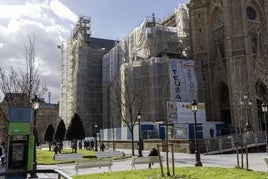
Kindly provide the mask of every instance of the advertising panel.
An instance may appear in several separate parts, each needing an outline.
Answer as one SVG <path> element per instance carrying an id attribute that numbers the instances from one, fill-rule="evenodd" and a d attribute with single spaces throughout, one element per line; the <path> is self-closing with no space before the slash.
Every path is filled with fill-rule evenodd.
<path id="1" fill-rule="evenodd" d="M 180 123 L 194 123 L 194 114 L 191 108 L 191 102 L 177 102 L 177 117 L 178 115 L 177 122 Z M 197 124 L 198 123 L 205 123 L 206 121 L 205 108 L 205 104 L 203 103 L 198 103 L 198 109 L 196 115 Z"/>
<path id="2" fill-rule="evenodd" d="M 175 123 L 183 123 L 185 124 L 194 123 L 194 114 L 191 108 L 191 102 L 169 102 L 171 101 L 167 102 L 167 107 L 168 115 L 169 119 Z M 198 109 L 196 115 L 197 123 L 205 123 L 206 121 L 205 107 L 205 103 L 198 103 Z"/>
<path id="3" fill-rule="evenodd" d="M 23 134 L 28 135 L 26 134 L 31 134 L 30 125 L 30 123 L 26 122 L 9 122 L 8 127 L 8 134 L 11 135 L 18 135 Z"/>
<path id="4" fill-rule="evenodd" d="M 9 121 L 12 122 L 31 122 L 33 117 L 33 109 L 30 107 L 10 107 L 9 110 Z"/>
<path id="5" fill-rule="evenodd" d="M 198 89 L 197 82 L 194 70 L 194 62 L 193 60 L 179 59 L 171 59 L 169 71 L 170 81 L 170 100 L 179 102 L 192 101 L 193 99 L 197 99 L 197 93 Z"/>

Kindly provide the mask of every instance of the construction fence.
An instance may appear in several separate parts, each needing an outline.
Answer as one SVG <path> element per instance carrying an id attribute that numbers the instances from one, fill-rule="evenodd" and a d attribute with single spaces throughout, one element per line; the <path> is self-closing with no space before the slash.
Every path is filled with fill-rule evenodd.
<path id="1" fill-rule="evenodd" d="M 252 147 L 256 148 L 267 145 L 267 136 L 265 131 L 259 131 L 255 132 L 249 132 L 241 134 L 230 135 L 222 136 L 216 138 L 212 138 L 206 139 L 206 148 L 207 154 L 214 154 L 235 151 L 237 147 L 240 148 L 244 148 L 247 146 L 248 148 Z"/>

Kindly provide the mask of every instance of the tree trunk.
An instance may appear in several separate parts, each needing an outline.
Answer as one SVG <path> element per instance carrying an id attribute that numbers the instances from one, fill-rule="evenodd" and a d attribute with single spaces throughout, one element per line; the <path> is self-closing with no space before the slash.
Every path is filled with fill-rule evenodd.
<path id="1" fill-rule="evenodd" d="M 135 156 L 134 149 L 134 139 L 133 132 L 134 130 L 132 128 L 131 133 L 131 138 L 132 144 L 131 142 L 132 148 L 132 156 Z"/>
<path id="2" fill-rule="evenodd" d="M 75 149 L 75 153 L 77 153 L 77 139 L 75 139 L 75 144 L 74 147 L 75 145 L 74 151 Z"/>

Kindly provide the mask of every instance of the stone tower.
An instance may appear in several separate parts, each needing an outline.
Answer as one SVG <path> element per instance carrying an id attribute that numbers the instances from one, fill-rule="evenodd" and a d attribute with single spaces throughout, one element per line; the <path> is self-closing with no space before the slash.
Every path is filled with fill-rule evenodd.
<path id="1" fill-rule="evenodd" d="M 268 49 L 268 26 L 267 22 L 268 18 L 268 2 L 265 0 L 191 0 L 188 5 L 190 13 L 191 33 L 193 58 L 198 61 L 201 61 L 206 91 L 206 107 L 207 121 L 223 121 L 231 132 L 237 132 L 245 130 L 248 126 L 252 127 L 254 131 L 264 130 L 265 123 L 262 116 L 261 108 L 261 104 L 268 101 L 268 63 L 267 59 Z M 245 94 L 248 98 L 244 99 Z"/>

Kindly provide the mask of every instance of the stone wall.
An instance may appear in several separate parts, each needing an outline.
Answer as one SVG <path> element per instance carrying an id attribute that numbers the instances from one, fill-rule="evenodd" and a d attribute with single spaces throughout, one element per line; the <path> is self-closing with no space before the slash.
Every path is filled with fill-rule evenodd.
<path id="1" fill-rule="evenodd" d="M 169 139 L 168 143 L 173 145 L 174 152 L 189 153 L 194 153 L 194 140 L 180 139 L 182 140 L 174 139 Z M 166 141 L 165 140 L 157 139 L 152 139 L 146 140 L 145 138 L 144 143 L 144 150 L 151 150 L 154 146 L 156 149 L 158 144 L 161 152 L 165 152 L 166 150 L 165 143 Z M 123 140 L 117 141 L 118 140 L 114 141 L 115 147 L 117 149 L 131 149 L 131 141 L 127 140 Z M 111 140 L 102 140 L 104 141 L 100 141 L 105 144 L 106 148 L 112 149 L 113 147 L 113 141 Z M 202 154 L 203 153 L 207 150 L 206 149 L 204 140 L 199 141 L 200 143 L 199 148 Z M 137 141 L 135 141 L 134 148 L 136 151 L 137 149 Z M 171 145 L 170 145 L 169 150 L 170 152 L 171 150 Z"/>

